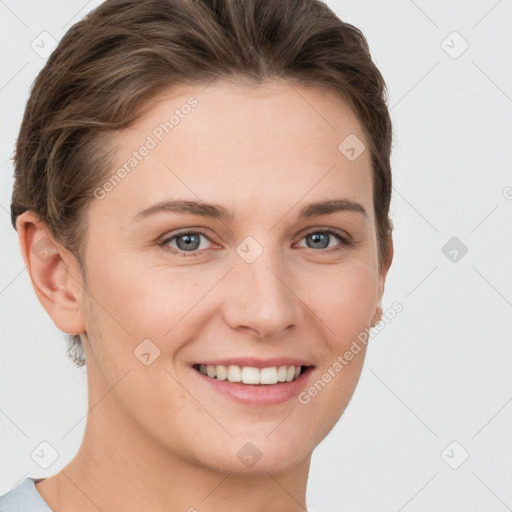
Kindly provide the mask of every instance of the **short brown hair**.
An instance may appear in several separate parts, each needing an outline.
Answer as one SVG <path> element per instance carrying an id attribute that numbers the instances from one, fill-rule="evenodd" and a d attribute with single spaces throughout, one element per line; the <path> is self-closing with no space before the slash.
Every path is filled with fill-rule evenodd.
<path id="1" fill-rule="evenodd" d="M 256 84 L 266 80 L 281 79 L 307 86 L 325 87 L 339 94 L 352 107 L 360 122 L 370 150 L 373 169 L 373 195 L 380 264 L 387 258 L 387 241 L 392 229 L 389 213 L 391 194 L 391 173 L 390 160 L 392 132 L 384 79 L 372 60 L 365 37 L 357 28 L 340 20 L 329 7 L 317 0 L 107 0 L 72 27 L 64 36 L 35 81 L 25 111 L 15 150 L 15 179 L 11 208 L 12 223 L 15 228 L 17 216 L 27 209 L 35 212 L 47 225 L 54 238 L 76 255 L 80 265 L 85 232 L 84 211 L 93 197 L 93 191 L 110 171 L 104 135 L 127 127 L 137 120 L 145 103 L 161 91 L 174 85 L 208 83 L 217 79 L 248 79 Z M 80 338 L 72 335 L 68 353 L 79 367 L 85 363 Z"/>

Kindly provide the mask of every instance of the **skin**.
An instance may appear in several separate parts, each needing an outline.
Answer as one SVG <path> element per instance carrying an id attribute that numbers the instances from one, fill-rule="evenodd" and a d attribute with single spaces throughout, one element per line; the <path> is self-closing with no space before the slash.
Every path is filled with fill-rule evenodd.
<path id="1" fill-rule="evenodd" d="M 318 380 L 363 330 L 380 320 L 385 280 L 392 258 L 392 240 L 388 260 L 379 265 L 373 204 L 372 173 L 368 149 L 351 162 L 337 148 L 351 132 L 367 144 L 357 118 L 348 106 L 332 92 L 277 82 L 254 86 L 218 82 L 207 87 L 191 86 L 166 91 L 150 102 L 141 118 L 128 130 L 116 133 L 109 142 L 116 150 L 112 173 L 127 160 L 153 130 L 192 95 L 199 104 L 116 186 L 100 200 L 93 198 L 86 213 L 88 224 L 84 256 L 86 284 L 75 257 L 52 239 L 46 226 L 30 211 L 20 216 L 17 223 L 22 251 L 37 295 L 56 325 L 64 332 L 81 336 L 87 361 L 89 408 L 84 438 L 76 457 L 57 474 L 38 483 L 36 488 L 55 512 L 173 510 L 270 512 L 304 510 L 306 486 L 312 451 L 334 426 L 348 404 L 360 375 L 365 353 L 364 349 L 306 406 L 295 398 L 274 406 L 248 406 L 207 388 L 190 365 L 201 361 L 229 357 L 299 357 L 314 365 L 307 384 Z M 233 220 L 222 220 L 183 213 L 162 212 L 134 223 L 134 214 L 159 202 L 175 198 L 217 203 L 233 211 Z M 345 198 L 363 205 L 367 215 L 348 210 L 301 220 L 297 215 L 301 208 L 313 201 Z M 165 247 L 158 244 L 179 230 L 191 233 L 196 227 L 207 232 L 194 256 L 183 257 L 176 239 Z M 331 228 L 354 239 L 348 246 L 331 234 L 324 245 L 340 249 L 326 254 L 305 235 Z M 132 351 L 148 337 L 161 352 L 150 366 L 142 364 Z M 250 235 L 264 251 L 249 264 L 235 250 Z M 250 469 L 240 462 L 236 453 L 250 441 L 263 455 Z M 43 262 L 31 250 L 43 238 L 53 243 L 54 254 Z"/>

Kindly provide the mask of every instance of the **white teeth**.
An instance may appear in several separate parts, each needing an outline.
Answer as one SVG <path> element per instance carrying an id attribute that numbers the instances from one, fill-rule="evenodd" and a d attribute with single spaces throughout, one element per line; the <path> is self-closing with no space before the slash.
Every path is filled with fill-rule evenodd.
<path id="1" fill-rule="evenodd" d="M 221 365 L 217 365 L 216 368 L 216 376 L 218 380 L 226 380 L 227 378 L 227 369 L 226 367 Z"/>
<path id="2" fill-rule="evenodd" d="M 245 384 L 258 385 L 258 384 L 269 385 L 277 384 L 279 382 L 290 382 L 296 379 L 300 376 L 301 370 L 301 366 L 287 366 L 259 368 L 251 367 L 242 367 L 235 365 L 223 366 L 225 365 L 207 365 L 201 364 L 198 369 L 203 375 L 220 380 L 227 380 L 231 382 L 237 383 L 241 382 Z"/>
<path id="3" fill-rule="evenodd" d="M 229 365 L 227 369 L 227 379 L 231 382 L 241 382 L 241 376 L 242 372 L 241 367 L 233 365 Z"/>
<path id="4" fill-rule="evenodd" d="M 245 384 L 259 384 L 259 376 L 260 372 L 259 372 L 258 368 L 248 367 L 243 367 L 242 370 L 242 382 Z"/>
<path id="5" fill-rule="evenodd" d="M 269 368 L 265 368 L 261 369 L 260 374 L 260 384 L 276 384 L 278 381 L 278 377 L 277 368 L 275 367 L 271 367 Z M 300 367 L 296 367 L 299 371 L 300 374 Z"/>

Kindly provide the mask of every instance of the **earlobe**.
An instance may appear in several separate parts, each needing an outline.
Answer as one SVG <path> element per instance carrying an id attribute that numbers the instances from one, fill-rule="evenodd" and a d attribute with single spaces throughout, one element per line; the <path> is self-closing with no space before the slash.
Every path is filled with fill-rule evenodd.
<path id="1" fill-rule="evenodd" d="M 17 220 L 17 229 L 22 255 L 37 297 L 58 328 L 68 334 L 78 334 L 85 331 L 82 315 L 82 279 L 77 260 L 73 255 L 54 240 L 46 224 L 33 212 L 27 211 L 20 215 Z"/>

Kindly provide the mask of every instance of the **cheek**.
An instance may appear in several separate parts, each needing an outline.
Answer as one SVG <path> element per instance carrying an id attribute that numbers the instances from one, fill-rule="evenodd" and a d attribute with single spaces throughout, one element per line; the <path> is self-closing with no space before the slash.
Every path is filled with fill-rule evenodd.
<path id="1" fill-rule="evenodd" d="M 150 268 L 146 265 L 137 266 L 136 258 L 126 258 L 95 265 L 91 265 L 91 277 L 88 287 L 90 294 L 89 302 L 93 313 L 89 323 L 91 327 L 97 326 L 97 330 L 110 340 L 110 346 L 117 346 L 116 350 L 121 351 L 126 347 L 127 357 L 145 339 L 151 339 L 162 353 L 166 352 L 172 355 L 179 348 L 180 340 L 186 340 L 192 330 L 196 329 L 199 324 L 198 312 L 203 311 L 202 306 L 216 294 L 214 288 L 225 272 L 217 270 L 199 273 L 192 267 L 171 269 L 160 264 Z"/>
<path id="2" fill-rule="evenodd" d="M 314 281 L 315 285 L 309 287 L 308 298 L 304 301 L 313 308 L 315 312 L 323 321 L 327 338 L 333 346 L 340 350 L 363 330 L 370 326 L 377 305 L 378 289 L 378 274 L 374 268 L 363 261 L 354 260 L 328 273 L 317 274 Z"/>
<path id="3" fill-rule="evenodd" d="M 314 410 L 318 418 L 322 418 L 331 426 L 339 419 L 350 399 L 358 382 L 364 361 L 369 331 L 377 303 L 378 291 L 378 273 L 371 264 L 367 264 L 363 261 L 353 261 L 337 269 L 328 276 L 316 279 L 307 299 L 318 317 L 322 320 L 319 324 L 323 329 L 325 350 L 317 376 L 317 379 L 307 391 L 300 402 Z"/>
<path id="4" fill-rule="evenodd" d="M 149 268 L 145 265 L 137 265 L 136 258 L 121 258 L 116 261 L 111 259 L 96 261 L 91 257 L 90 271 L 91 279 L 88 286 L 97 323 L 108 333 L 110 339 L 127 340 L 132 351 L 144 338 L 151 338 L 163 352 L 171 339 L 180 339 L 180 333 L 190 331 L 192 318 L 195 330 L 199 325 L 198 311 L 202 311 L 206 318 L 209 313 L 203 309 L 214 303 L 220 307 L 219 297 L 214 297 L 221 287 L 215 290 L 216 286 L 223 277 L 226 269 L 216 268 L 201 272 L 198 266 L 170 269 L 162 264 Z M 341 350 L 346 343 L 370 325 L 376 305 L 378 286 L 378 274 L 371 259 L 353 257 L 339 264 L 297 269 L 289 274 L 287 280 L 302 303 L 300 307 L 313 311 L 316 318 L 312 318 L 324 332 L 325 338 L 333 348 Z"/>

